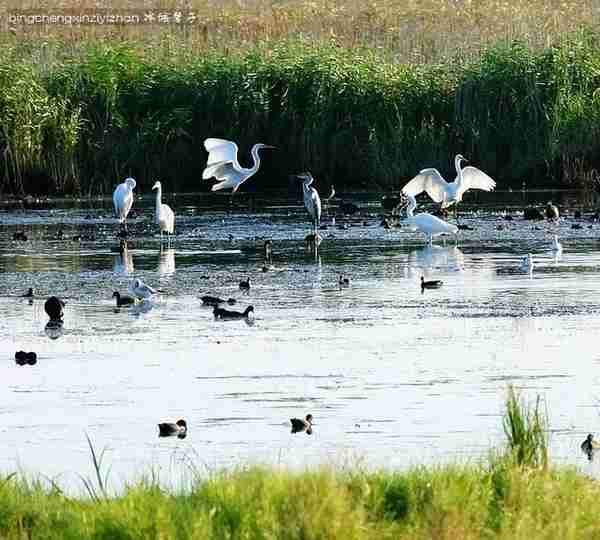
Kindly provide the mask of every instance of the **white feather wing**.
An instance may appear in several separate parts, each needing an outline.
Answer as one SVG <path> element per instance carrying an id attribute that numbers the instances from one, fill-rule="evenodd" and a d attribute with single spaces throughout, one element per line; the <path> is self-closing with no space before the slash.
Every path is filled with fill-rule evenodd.
<path id="1" fill-rule="evenodd" d="M 420 171 L 418 175 L 411 180 L 403 187 L 402 191 L 405 195 L 415 197 L 425 190 L 433 201 L 439 203 L 444 201 L 448 192 L 448 184 L 441 175 L 437 169 L 433 168 L 428 168 Z"/>
<path id="2" fill-rule="evenodd" d="M 484 172 L 477 168 L 472 166 L 468 166 L 462 169 L 462 178 L 461 190 L 463 193 L 469 189 L 478 189 L 486 191 L 492 191 L 496 186 L 496 182 Z"/>
<path id="3" fill-rule="evenodd" d="M 224 161 L 237 161 L 238 148 L 236 142 L 215 138 L 209 138 L 204 141 L 204 145 L 209 154 L 207 164 L 211 164 L 215 162 Z"/>

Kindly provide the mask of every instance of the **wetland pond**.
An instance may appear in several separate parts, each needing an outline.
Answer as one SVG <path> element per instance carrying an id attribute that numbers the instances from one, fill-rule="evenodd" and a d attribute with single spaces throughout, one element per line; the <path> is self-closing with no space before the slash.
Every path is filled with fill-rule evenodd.
<path id="1" fill-rule="evenodd" d="M 532 402 L 538 393 L 545 399 L 550 418 L 552 461 L 571 464 L 595 476 L 599 466 L 578 452 L 586 433 L 600 432 L 600 224 L 567 216 L 557 224 L 526 222 L 512 205 L 513 221 L 504 220 L 501 205 L 474 214 L 465 203 L 460 221 L 473 228 L 428 247 L 421 234 L 381 227 L 379 196 L 359 200 L 360 216 L 342 217 L 331 203 L 322 220 L 329 225 L 317 253 L 304 244 L 310 226 L 304 208 L 295 200 L 260 201 L 251 212 L 241 207 L 225 213 L 225 198 L 206 194 L 166 199 L 176 212 L 176 234 L 170 248 L 160 247 L 151 198 L 135 200 L 127 253 L 118 253 L 110 201 L 88 201 L 84 207 L 68 204 L 48 210 L 0 212 L 0 471 L 44 475 L 79 491 L 82 476 L 93 473 L 85 432 L 111 468 L 111 487 L 154 470 L 167 485 L 187 476 L 190 467 L 211 469 L 253 463 L 302 467 L 318 463 L 364 463 L 373 467 L 405 468 L 412 465 L 476 460 L 503 441 L 501 416 L 508 383 L 514 384 Z M 217 321 L 199 299 L 204 293 L 237 298 L 236 310 L 254 305 L 254 321 Z M 117 309 L 111 294 L 116 290 L 125 293 L 134 276 L 164 291 L 149 304 Z M 64 333 L 57 339 L 48 338 L 43 302 L 51 294 L 65 299 Z M 157 422 L 186 418 L 190 430 L 186 439 L 158 438 Z M 313 435 L 290 433 L 289 417 L 314 414 Z M 19 349 L 38 352 L 37 366 L 16 366 L 13 353 Z M 274 270 L 262 272 L 262 244 L 272 238 Z M 531 252 L 537 265 L 531 276 L 519 270 L 520 259 Z M 420 291 L 420 276 L 444 281 L 442 289 Z M 558 234 L 565 250 L 560 258 L 551 252 L 553 234 Z M 485 202 L 507 204 L 509 194 L 485 194 Z M 237 283 L 250 276 L 251 290 L 242 293 Z M 32 302 L 18 296 L 30 287 L 37 292 Z M 351 277 L 350 287 L 338 288 L 339 274 Z M 15 230 L 27 233 L 27 242 L 12 241 Z M 90 238 L 73 242 L 75 234 Z"/>

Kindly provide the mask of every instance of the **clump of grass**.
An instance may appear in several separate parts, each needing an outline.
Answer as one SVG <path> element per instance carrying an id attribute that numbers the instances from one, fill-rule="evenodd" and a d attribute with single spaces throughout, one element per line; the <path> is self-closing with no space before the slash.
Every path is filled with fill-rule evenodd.
<path id="1" fill-rule="evenodd" d="M 525 402 L 511 384 L 508 390 L 508 394 L 506 402 L 506 409 L 503 419 L 503 426 L 507 441 L 510 454 L 517 464 L 528 467 L 543 468 L 548 468 L 548 424 L 546 412 L 543 408 L 543 403 L 539 395 L 537 397 L 534 406 Z"/>

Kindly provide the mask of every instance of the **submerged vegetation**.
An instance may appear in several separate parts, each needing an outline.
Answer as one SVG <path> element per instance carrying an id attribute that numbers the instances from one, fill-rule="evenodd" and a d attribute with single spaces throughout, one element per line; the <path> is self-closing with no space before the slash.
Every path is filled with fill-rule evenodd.
<path id="1" fill-rule="evenodd" d="M 188 487 L 176 492 L 163 489 L 155 476 L 130 486 L 120 496 L 110 497 L 107 493 L 101 463 L 92 451 L 98 487 L 93 489 L 91 479 L 86 481 L 90 499 L 70 498 L 58 486 L 44 487 L 41 482 L 30 482 L 12 475 L 0 479 L 0 535 L 4 538 L 189 538 L 354 539 L 449 538 L 565 538 L 596 537 L 600 532 L 597 515 L 600 510 L 600 483 L 582 476 L 572 469 L 550 467 L 547 462 L 547 431 L 539 431 L 547 422 L 538 400 L 535 406 L 529 406 L 510 388 L 503 425 L 509 438 L 506 450 L 479 464 L 413 468 L 404 472 L 381 471 L 369 472 L 358 467 L 341 469 L 323 468 L 301 472 L 255 467 L 194 477 Z"/>
<path id="2" fill-rule="evenodd" d="M 445 174 L 450 172 L 453 153 L 462 152 L 505 186 L 593 183 L 600 165 L 600 96 L 600 39 L 594 15 L 576 3 L 550 7 L 548 2 L 381 2 L 319 2 L 251 3 L 243 10 L 225 2 L 220 9 L 190 4 L 197 14 L 198 24 L 149 31 L 144 24 L 138 28 L 50 27 L 16 27 L 3 38 L 0 65 L 0 193 L 98 194 L 110 192 L 117 181 L 130 174 L 146 192 L 158 178 L 173 191 L 194 191 L 208 187 L 200 179 L 205 160 L 203 139 L 212 135 L 239 141 L 242 161 L 248 164 L 250 146 L 258 141 L 277 145 L 246 190 L 286 186 L 289 174 L 309 169 L 317 179 L 332 181 L 341 188 L 396 188 L 425 166 L 436 166 Z"/>

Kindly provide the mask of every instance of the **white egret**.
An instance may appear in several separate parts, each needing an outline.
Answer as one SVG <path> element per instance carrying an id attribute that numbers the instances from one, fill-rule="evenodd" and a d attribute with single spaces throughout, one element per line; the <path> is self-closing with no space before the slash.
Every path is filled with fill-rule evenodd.
<path id="1" fill-rule="evenodd" d="M 127 231 L 126 220 L 134 201 L 133 190 L 136 186 L 136 181 L 130 177 L 125 179 L 125 181 L 117 186 L 114 191 L 113 198 L 114 209 L 118 219 L 123 228 Z"/>
<path id="2" fill-rule="evenodd" d="M 531 254 L 527 254 L 526 256 L 522 258 L 520 265 L 520 267 L 521 271 L 532 274 L 531 273 L 533 272 L 535 265 L 534 261 Z"/>
<path id="3" fill-rule="evenodd" d="M 202 178 L 207 179 L 214 177 L 221 182 L 212 186 L 211 190 L 214 191 L 225 189 L 232 188 L 232 194 L 235 193 L 241 184 L 257 172 L 260 166 L 260 161 L 259 150 L 266 148 L 274 148 L 276 147 L 260 143 L 255 144 L 250 151 L 254 161 L 252 168 L 244 168 L 240 166 L 237 156 L 238 152 L 238 148 L 235 142 L 216 138 L 209 138 L 204 141 L 204 146 L 209 153 L 207 161 L 207 166 L 203 172 Z"/>
<path id="4" fill-rule="evenodd" d="M 156 181 L 151 190 L 157 190 L 156 199 L 155 221 L 159 226 L 161 237 L 161 242 L 162 244 L 163 232 L 165 232 L 169 235 L 168 238 L 170 244 L 170 236 L 174 233 L 175 217 L 173 210 L 168 205 L 161 203 L 162 193 L 162 186 L 160 181 Z"/>
<path id="5" fill-rule="evenodd" d="M 402 191 L 405 195 L 415 197 L 422 192 L 426 191 L 433 201 L 441 204 L 442 209 L 461 202 L 464 193 L 470 189 L 478 189 L 486 191 L 491 191 L 495 188 L 496 184 L 494 180 L 482 171 L 475 167 L 469 166 L 462 168 L 460 167 L 461 161 L 467 161 L 461 154 L 455 155 L 455 166 L 457 173 L 456 179 L 450 183 L 446 182 L 437 169 L 433 168 L 424 169 L 404 186 Z"/>
<path id="6" fill-rule="evenodd" d="M 313 222 L 315 238 L 318 236 L 318 228 L 320 224 L 321 212 L 321 201 L 318 193 L 315 188 L 310 187 L 314 180 L 310 172 L 306 172 L 296 176 L 303 181 L 303 194 L 304 204 Z"/>
<path id="7" fill-rule="evenodd" d="M 136 278 L 132 282 L 129 287 L 129 291 L 135 296 L 140 299 L 150 298 L 154 293 L 155 295 L 158 291 L 151 287 L 147 285 L 141 280 Z"/>
<path id="8" fill-rule="evenodd" d="M 325 199 L 327 202 L 334 198 L 336 193 L 335 190 L 334 186 L 332 184 L 331 188 L 330 195 Z"/>
<path id="9" fill-rule="evenodd" d="M 407 217 L 402 222 L 412 228 L 418 230 L 426 235 L 430 244 L 432 243 L 433 237 L 443 234 L 458 234 L 458 227 L 428 213 L 421 213 L 413 215 L 416 205 L 416 199 L 412 196 L 408 196 Z"/>
<path id="10" fill-rule="evenodd" d="M 561 243 L 559 242 L 558 237 L 557 235 L 554 235 L 552 250 L 555 254 L 559 255 L 562 254 L 563 247 Z"/>

